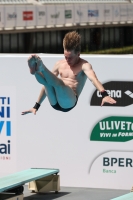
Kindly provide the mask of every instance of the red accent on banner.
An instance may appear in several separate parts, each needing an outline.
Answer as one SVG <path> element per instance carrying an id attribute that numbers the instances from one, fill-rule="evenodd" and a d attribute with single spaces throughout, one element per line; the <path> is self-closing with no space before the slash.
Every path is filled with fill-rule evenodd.
<path id="1" fill-rule="evenodd" d="M 23 20 L 27 20 L 25 21 L 29 20 L 33 20 L 33 11 L 24 11 L 23 14 Z"/>

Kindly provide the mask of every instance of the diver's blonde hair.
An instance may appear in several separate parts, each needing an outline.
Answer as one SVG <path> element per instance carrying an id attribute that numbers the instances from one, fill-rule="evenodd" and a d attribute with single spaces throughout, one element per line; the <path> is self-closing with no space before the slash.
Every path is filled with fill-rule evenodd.
<path id="1" fill-rule="evenodd" d="M 63 40 L 63 48 L 68 51 L 70 51 L 74 50 L 76 54 L 77 53 L 80 52 L 81 48 L 81 38 L 80 34 L 79 34 L 75 31 L 71 31 L 73 32 L 68 32 L 65 36 Z"/>

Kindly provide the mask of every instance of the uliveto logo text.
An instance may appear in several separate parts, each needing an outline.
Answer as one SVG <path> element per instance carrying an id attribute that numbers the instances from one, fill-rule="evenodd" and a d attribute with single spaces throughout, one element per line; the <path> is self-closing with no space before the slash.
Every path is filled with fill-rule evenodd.
<path id="1" fill-rule="evenodd" d="M 96 141 L 121 142 L 126 142 L 132 140 L 133 140 L 133 117 L 123 116 L 112 116 L 103 119 L 96 124 L 95 125 L 91 133 L 90 140 L 92 141 Z"/>

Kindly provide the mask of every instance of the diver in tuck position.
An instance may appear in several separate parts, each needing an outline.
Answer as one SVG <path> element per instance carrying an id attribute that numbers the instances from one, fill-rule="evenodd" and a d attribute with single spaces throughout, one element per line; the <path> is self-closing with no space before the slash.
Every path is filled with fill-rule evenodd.
<path id="1" fill-rule="evenodd" d="M 85 84 L 87 76 L 89 79 L 100 92 L 102 96 L 101 107 L 105 103 L 115 104 L 117 102 L 109 96 L 102 85 L 99 81 L 90 63 L 80 57 L 81 37 L 76 31 L 71 31 L 73 32 L 68 32 L 65 36 L 63 40 L 64 55 L 65 59 L 58 61 L 55 65 L 52 71 L 53 72 L 49 71 L 43 63 L 40 57 L 36 55 L 32 55 L 28 58 L 28 62 L 30 73 L 34 75 L 39 83 L 43 85 L 40 94 L 36 103 L 34 107 L 29 110 L 22 112 L 22 116 L 28 113 L 32 113 L 36 114 L 38 109 L 45 98 L 47 96 L 51 106 L 55 109 L 63 112 L 67 112 L 74 108 L 77 104 L 78 98 Z M 60 75 L 60 78 L 57 76 Z"/>

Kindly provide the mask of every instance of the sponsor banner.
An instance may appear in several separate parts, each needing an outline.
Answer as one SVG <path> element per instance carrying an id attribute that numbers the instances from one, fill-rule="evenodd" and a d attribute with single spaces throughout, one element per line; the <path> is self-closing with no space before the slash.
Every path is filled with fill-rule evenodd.
<path id="1" fill-rule="evenodd" d="M 0 28 L 3 28 L 4 26 L 4 7 L 2 6 L 0 6 Z"/>
<path id="2" fill-rule="evenodd" d="M 120 20 L 120 4 L 115 4 L 112 6 L 113 14 L 113 22 L 119 22 Z"/>
<path id="3" fill-rule="evenodd" d="M 128 3 L 127 8 L 128 18 L 127 16 L 128 21 L 133 21 L 133 4 L 129 4 Z"/>
<path id="4" fill-rule="evenodd" d="M 112 16 L 112 5 L 110 4 L 105 4 L 104 11 L 104 16 L 105 22 L 112 22 L 113 21 Z"/>
<path id="5" fill-rule="evenodd" d="M 65 18 L 65 24 L 70 24 L 68 23 L 72 24 L 74 21 L 74 14 L 73 14 L 74 12 L 74 8 L 73 4 L 69 5 L 71 4 L 65 4 L 65 8 L 64 12 Z"/>
<path id="6" fill-rule="evenodd" d="M 63 25 L 65 23 L 64 10 L 64 5 L 57 5 L 55 6 L 56 12 L 56 16 L 55 14 L 56 20 L 56 25 Z"/>
<path id="7" fill-rule="evenodd" d="M 58 168 L 65 173 L 62 179 L 62 186 L 80 187 L 118 189 L 130 189 L 132 185 L 130 178 L 132 168 L 132 158 L 129 152 L 133 154 L 132 150 L 133 142 L 132 134 L 133 124 L 132 118 L 133 98 L 133 83 L 132 78 L 133 66 L 132 68 L 133 59 L 133 55 L 110 55 L 112 56 L 104 55 L 80 55 L 86 60 L 93 65 L 94 70 L 102 83 L 105 83 L 104 87 L 108 90 L 109 94 L 118 101 L 117 106 L 111 107 L 104 106 L 101 108 L 101 98 L 100 93 L 95 92 L 95 102 L 99 101 L 98 106 L 90 105 L 91 99 L 93 96 L 96 88 L 88 79 L 81 94 L 76 107 L 67 113 L 59 112 L 52 109 L 47 98 L 43 102 L 39 111 L 36 116 L 32 115 L 21 115 L 21 112 L 31 107 L 33 100 L 37 98 L 41 85 L 37 83 L 33 76 L 28 73 L 27 64 L 28 55 L 7 54 L 9 55 L 0 55 L 2 62 L 0 77 L 1 85 L 6 85 L 10 87 L 4 89 L 0 88 L 2 92 L 1 97 L 6 97 L 5 102 L 6 107 L 5 110 L 6 114 L 3 118 L 2 107 L 0 111 L 1 120 L 6 122 L 0 122 L 1 131 L 0 136 L 5 137 L 0 144 L 6 144 L 1 146 L 1 151 L 7 152 L 11 149 L 17 146 L 16 152 L 17 156 L 17 171 L 31 167 L 38 167 Z M 58 60 L 65 59 L 63 54 L 58 55 L 40 54 L 42 60 L 50 71 Z M 8 138 L 13 137 L 15 123 L 17 123 L 17 142 L 15 145 L 13 138 L 9 144 Z M 15 94 L 10 85 L 16 85 L 16 98 Z M 45 163 L 40 152 L 46 152 L 45 157 Z M 70 173 L 71 179 L 65 174 L 66 170 Z M 10 135 L 9 123 L 10 120 L 12 131 Z M 14 68 L 15 73 L 12 73 L 11 62 Z M 5 79 L 7 72 L 12 75 Z M 16 102 L 17 104 L 17 115 L 15 119 Z M 9 173 L 9 165 L 7 165 L 6 173 Z M 120 151 L 123 153 L 117 155 L 116 151 Z M 0 172 L 2 174 L 5 166 L 3 166 Z M 61 42 L 60 34 L 58 40 Z M 55 119 L 58 119 L 60 126 Z M 10 106 L 10 116 L 9 113 L 9 104 Z M 78 181 L 77 180 L 77 170 L 78 172 Z M 34 92 L 28 92 L 34 89 Z M 15 166 L 15 160 L 12 166 Z M 51 150 L 47 151 L 50 146 Z M 10 104 L 8 98 L 10 96 Z M 31 156 L 31 152 L 35 157 Z M 63 147 L 63 154 L 61 150 Z"/>
<path id="8" fill-rule="evenodd" d="M 10 173 L 15 171 L 16 169 L 16 92 L 15 87 L 9 87 L 11 86 L 3 87 L 1 85 L 0 90 L 0 171 L 4 174 Z"/>
<path id="9" fill-rule="evenodd" d="M 15 8 L 15 6 L 5 6 L 5 23 L 4 27 L 7 28 L 11 28 L 15 27 L 16 22 L 17 18 L 17 14 Z"/>
<path id="10" fill-rule="evenodd" d="M 80 14 L 79 12 L 80 16 L 80 22 L 83 23 L 87 23 L 88 21 L 88 4 L 80 4 Z"/>
<path id="11" fill-rule="evenodd" d="M 33 19 L 33 11 L 23 11 L 23 20 L 26 21 L 32 21 Z"/>
<path id="12" fill-rule="evenodd" d="M 25 5 L 21 6 L 17 5 L 16 8 L 17 19 L 16 20 L 16 27 L 25 27 L 26 25 L 26 20 L 22 20 L 24 19 L 24 15 L 23 14 L 26 10 L 26 6 Z"/>
<path id="13" fill-rule="evenodd" d="M 99 15 L 99 11 L 96 4 L 91 4 L 89 5 L 88 14 L 89 22 L 97 22 L 98 20 Z"/>
<path id="14" fill-rule="evenodd" d="M 94 127 L 91 133 L 90 140 L 93 141 L 99 141 L 116 142 L 126 142 L 132 140 L 133 140 L 133 117 L 116 116 L 112 116 L 112 117 L 105 118 L 98 122 Z"/>
<path id="15" fill-rule="evenodd" d="M 45 26 L 46 24 L 46 8 L 45 10 L 46 6 L 42 5 L 43 6 L 37 6 L 36 9 L 36 25 L 39 26 Z"/>
<path id="16" fill-rule="evenodd" d="M 26 27 L 36 26 L 36 6 L 32 5 L 33 6 L 29 5 L 26 5 L 26 9 L 27 10 L 23 11 L 23 21 L 27 22 L 26 23 Z"/>
<path id="17" fill-rule="evenodd" d="M 47 12 L 47 25 L 55 25 L 56 23 L 56 19 L 57 15 L 56 17 L 57 14 L 55 9 L 55 5 L 48 5 L 46 6 Z"/>
<path id="18" fill-rule="evenodd" d="M 103 84 L 104 88 L 106 88 L 108 95 L 115 99 L 118 102 L 115 104 L 109 104 L 105 103 L 104 106 L 112 106 L 123 107 L 128 106 L 133 104 L 133 82 L 119 81 L 112 81 Z M 95 91 L 92 96 L 90 104 L 92 106 L 99 106 L 101 105 L 102 97 L 99 91 L 95 90 Z"/>
<path id="19" fill-rule="evenodd" d="M 79 24 L 80 23 L 80 19 L 83 14 L 80 9 L 80 5 L 78 4 L 74 4 L 74 23 Z"/>
<path id="20" fill-rule="evenodd" d="M 128 15 L 127 8 L 127 4 L 120 4 L 120 21 L 123 22 L 121 21 L 127 22 Z"/>
<path id="21" fill-rule="evenodd" d="M 11 6 L 7 5 L 2 7 L 1 5 L 0 10 L 0 27 L 10 28 L 22 26 L 36 26 L 55 25 L 62 25 L 71 23 L 82 23 L 93 22 L 91 23 L 100 22 L 118 22 L 122 21 L 123 22 L 132 21 L 133 17 L 133 5 L 131 4 L 71 4 L 67 4 L 65 5 L 51 5 L 43 6 L 45 5 L 40 6 L 34 5 L 21 5 L 23 6 L 17 5 Z"/>
<path id="22" fill-rule="evenodd" d="M 133 153 L 132 149 L 131 151 L 124 152 L 126 151 L 117 151 L 113 150 L 115 151 L 109 151 L 102 154 L 95 158 L 94 159 L 89 170 L 90 176 L 90 181 L 93 188 L 93 185 L 100 188 L 106 185 L 106 188 L 113 188 L 113 184 L 114 185 L 118 188 L 118 187 L 122 189 L 125 188 L 131 188 L 133 183 L 132 182 L 132 178 L 130 178 L 133 168 Z"/>
<path id="23" fill-rule="evenodd" d="M 97 4 L 98 11 L 99 13 L 99 17 L 97 18 L 97 22 L 105 22 L 104 15 L 105 5 L 103 4 Z"/>

